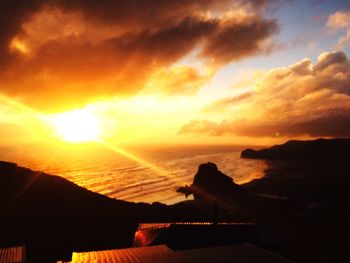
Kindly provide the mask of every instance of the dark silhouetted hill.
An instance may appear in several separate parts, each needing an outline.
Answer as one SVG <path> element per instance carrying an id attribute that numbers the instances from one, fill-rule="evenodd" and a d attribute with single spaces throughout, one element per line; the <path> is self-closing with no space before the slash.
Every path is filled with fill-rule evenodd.
<path id="1" fill-rule="evenodd" d="M 139 222 L 152 222 L 193 221 L 208 220 L 208 216 L 189 204 L 185 203 L 169 206 L 158 203 L 151 204 L 133 203 L 113 199 L 84 189 L 65 179 L 20 167 L 13 163 L 0 162 L 0 246 L 7 246 L 21 244 L 26 245 L 29 261 L 38 262 L 53 262 L 59 259 L 70 259 L 72 251 L 82 251 L 124 247 L 130 246 Z"/>

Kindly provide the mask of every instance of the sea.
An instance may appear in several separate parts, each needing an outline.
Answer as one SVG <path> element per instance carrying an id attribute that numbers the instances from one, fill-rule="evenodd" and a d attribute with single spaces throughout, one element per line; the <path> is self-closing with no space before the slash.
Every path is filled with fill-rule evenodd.
<path id="1" fill-rule="evenodd" d="M 200 164 L 210 162 L 215 163 L 222 172 L 233 178 L 234 182 L 241 184 L 263 177 L 266 166 L 265 161 L 244 159 L 240 158 L 241 151 L 247 147 L 243 146 L 221 145 L 163 145 L 159 146 L 153 145 L 108 147 L 101 145 L 89 145 L 69 146 L 28 145 L 19 147 L 0 147 L 0 160 L 14 162 L 21 166 L 51 174 L 60 176 L 90 190 L 110 197 L 128 201 L 149 203 L 158 202 L 166 204 L 172 204 L 187 200 L 184 195 L 175 191 L 179 187 L 191 184 Z"/>

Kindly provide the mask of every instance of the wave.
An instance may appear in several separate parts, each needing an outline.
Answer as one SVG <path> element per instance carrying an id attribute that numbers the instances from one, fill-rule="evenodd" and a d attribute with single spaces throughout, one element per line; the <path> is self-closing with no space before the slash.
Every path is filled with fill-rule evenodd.
<path id="1" fill-rule="evenodd" d="M 263 176 L 265 167 L 264 162 L 256 160 L 246 160 L 240 158 L 240 152 L 235 148 L 230 149 L 229 147 L 223 148 L 211 146 L 207 148 L 203 147 L 192 149 L 177 148 L 162 150 L 161 148 L 157 149 L 150 149 L 148 153 L 144 151 L 143 156 L 147 156 L 148 161 L 164 172 L 160 174 L 150 168 L 118 156 L 110 156 L 110 153 L 103 154 L 99 153 L 98 159 L 88 158 L 84 154 L 76 156 L 73 158 L 51 158 L 49 163 L 44 158 L 43 160 L 33 159 L 33 155 L 13 156 L 12 159 L 7 156 L 7 160 L 16 162 L 29 168 L 59 175 L 68 179 L 79 185 L 84 187 L 92 191 L 100 193 L 113 198 L 136 202 L 153 202 L 157 201 L 169 204 L 185 200 L 185 197 L 174 190 L 178 187 L 191 184 L 199 164 L 207 162 L 212 162 L 216 163 L 221 171 L 230 176 L 238 183 L 243 183 Z"/>

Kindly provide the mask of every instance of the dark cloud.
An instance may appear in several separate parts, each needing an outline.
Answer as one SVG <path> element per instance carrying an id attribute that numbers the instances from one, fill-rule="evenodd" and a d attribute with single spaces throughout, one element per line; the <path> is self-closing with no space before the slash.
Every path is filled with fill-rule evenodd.
<path id="1" fill-rule="evenodd" d="M 136 51 L 144 54 L 151 59 L 160 62 L 171 62 L 178 59 L 193 49 L 200 39 L 206 36 L 206 34 L 211 34 L 218 26 L 215 20 L 204 21 L 192 17 L 188 17 L 179 23 L 167 28 L 164 28 L 155 32 L 148 30 L 143 31 L 137 34 L 129 33 L 108 41 L 114 43 L 116 50 L 120 50 L 135 54 Z"/>
<path id="2" fill-rule="evenodd" d="M 13 36 L 21 30 L 21 26 L 24 21 L 32 14 L 39 9 L 43 1 L 37 0 L 29 0 L 27 1 L 15 0 L 13 1 L 1 1 L 0 4 L 0 66 L 0 70 L 2 65 L 6 64 L 10 58 L 10 54 L 8 52 L 8 47 Z"/>
<path id="3" fill-rule="evenodd" d="M 318 62 L 315 66 L 314 69 L 317 71 L 321 71 L 331 66 L 340 65 L 348 65 L 349 67 L 349 63 L 346 55 L 342 52 L 331 52 L 329 53 L 325 53 L 321 55 Z"/>
<path id="4" fill-rule="evenodd" d="M 174 1 L 162 0 L 124 0 L 120 1 L 110 0 L 59 0 L 53 0 L 52 3 L 68 11 L 74 10 L 83 11 L 87 19 L 91 19 L 106 23 L 115 23 L 133 26 L 137 29 L 148 27 L 155 28 L 161 28 L 170 24 L 178 23 L 187 17 L 211 11 L 221 11 L 226 10 L 232 7 L 236 8 L 244 6 L 257 11 L 262 7 L 267 5 L 268 0 L 248 0 L 250 1 L 240 0 L 233 1 L 227 0 L 178 0 Z"/>
<path id="5" fill-rule="evenodd" d="M 202 53 L 203 56 L 211 58 L 218 63 L 226 63 L 235 59 L 239 59 L 248 55 L 255 54 L 263 50 L 265 48 L 261 48 L 261 41 L 265 40 L 277 30 L 277 24 L 273 21 L 264 21 L 257 17 L 251 17 L 242 23 L 238 23 L 235 21 L 230 21 L 224 24 L 209 37 Z M 266 47 L 267 51 L 270 47 Z"/>
<path id="6" fill-rule="evenodd" d="M 310 60 L 306 59 L 288 67 L 274 69 L 266 73 L 265 77 L 260 81 L 255 83 L 256 89 L 252 92 L 230 99 L 219 101 L 209 106 L 211 113 L 216 111 L 219 115 L 225 110 L 226 114 L 222 117 L 225 121 L 217 122 L 205 120 L 197 120 L 187 123 L 180 129 L 180 133 L 203 133 L 218 136 L 225 134 L 234 134 L 242 136 L 259 137 L 271 137 L 280 136 L 293 137 L 297 136 L 330 137 L 350 137 L 350 67 L 349 60 L 343 52 L 325 52 L 320 55 L 317 62 L 314 66 Z M 230 108 L 235 105 L 240 105 L 236 107 Z"/>
<path id="7" fill-rule="evenodd" d="M 167 24 L 180 21 L 185 17 L 197 12 L 197 10 L 206 10 L 226 7 L 229 2 L 228 0 L 223 0 L 219 1 L 215 0 L 179 0 L 175 1 L 153 0 L 144 1 L 140 0 L 114 1 L 116 0 L 79 0 L 71 1 L 53 1 L 58 6 L 68 11 L 73 10 L 83 11 L 87 18 L 97 20 L 102 22 L 123 24 L 133 26 L 137 28 L 143 28 L 147 26 L 155 27 L 161 27 L 163 23 Z"/>
<path id="8" fill-rule="evenodd" d="M 98 1 L 31 0 L 29 1 L 1 1 L 0 6 L 0 23 L 7 26 L 0 27 L 0 81 L 2 85 L 2 91 L 8 94 L 22 97 L 26 103 L 42 108 L 53 108 L 60 104 L 71 105 L 116 94 L 129 94 L 142 90 L 157 70 L 171 66 L 177 61 L 198 48 L 202 51 L 199 59 L 205 60 L 208 67 L 217 68 L 230 61 L 261 52 L 265 48 L 260 45 L 277 30 L 276 22 L 264 19 L 260 14 L 260 9 L 266 1 L 236 1 L 235 6 L 249 8 L 249 13 L 226 16 L 209 15 L 209 11 L 214 14 L 234 7 L 232 1 L 204 0 L 190 0 L 168 1 L 160 0 L 144 1 L 139 0 L 117 1 L 108 0 Z M 159 92 L 169 93 L 166 87 L 176 90 L 171 84 L 159 88 Z M 42 26 L 34 24 L 41 22 Z M 186 72 L 196 72 L 195 69 Z"/>

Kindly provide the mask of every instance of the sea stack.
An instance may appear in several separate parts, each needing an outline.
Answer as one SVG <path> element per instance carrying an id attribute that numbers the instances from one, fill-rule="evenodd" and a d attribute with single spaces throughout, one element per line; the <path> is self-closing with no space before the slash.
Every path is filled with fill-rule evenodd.
<path id="1" fill-rule="evenodd" d="M 200 165 L 196 174 L 195 173 L 193 184 L 189 187 L 179 189 L 180 192 L 186 192 L 190 191 L 194 195 L 195 199 L 206 199 L 227 197 L 231 197 L 238 194 L 242 194 L 247 191 L 241 186 L 235 183 L 232 178 L 219 171 L 215 163 L 208 162 Z"/>

